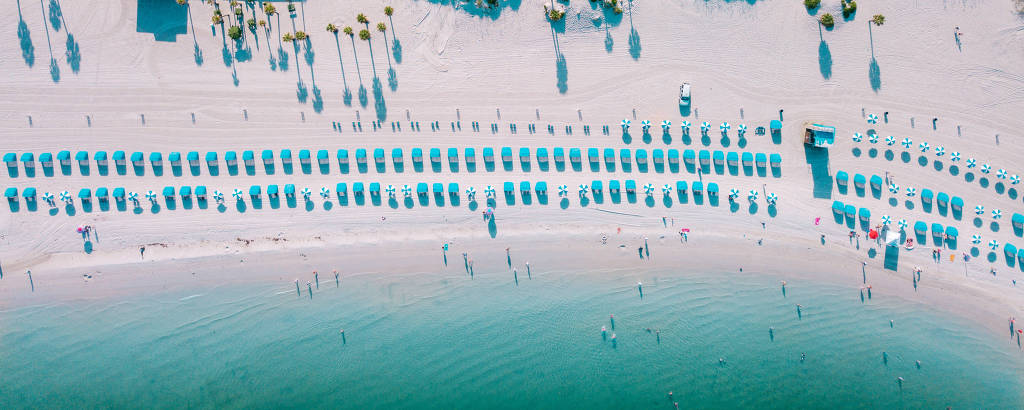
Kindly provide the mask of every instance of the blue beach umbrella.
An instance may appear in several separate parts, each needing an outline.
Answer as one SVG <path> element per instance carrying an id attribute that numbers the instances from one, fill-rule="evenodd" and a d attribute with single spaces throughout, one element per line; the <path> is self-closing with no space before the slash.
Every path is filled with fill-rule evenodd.
<path id="1" fill-rule="evenodd" d="M 982 241 L 982 236 L 978 234 L 974 234 L 973 236 L 972 234 L 972 238 L 971 242 L 974 244 L 980 244 Z"/>
<path id="2" fill-rule="evenodd" d="M 723 122 L 720 126 L 720 128 L 721 132 L 725 133 L 726 132 L 731 128 L 728 122 Z"/>
<path id="3" fill-rule="evenodd" d="M 908 222 L 904 219 L 900 219 L 897 224 L 899 226 L 900 230 L 903 230 L 907 228 L 908 226 Z"/>
<path id="4" fill-rule="evenodd" d="M 991 166 L 988 164 L 983 164 L 980 170 L 981 172 L 986 174 L 991 173 Z"/>
<path id="5" fill-rule="evenodd" d="M 666 131 L 670 128 L 671 124 L 671 122 L 667 120 L 663 120 L 661 123 L 662 128 Z"/>
<path id="6" fill-rule="evenodd" d="M 926 142 L 921 142 L 919 145 L 919 149 L 923 152 L 927 152 L 930 148 L 930 147 L 929 143 L 925 141 Z"/>
<path id="7" fill-rule="evenodd" d="M 563 184 L 558 187 L 559 193 L 560 196 L 564 196 L 568 195 L 568 186 L 564 184 Z"/>
<path id="8" fill-rule="evenodd" d="M 896 137 L 891 135 L 886 138 L 886 144 L 890 146 L 891 146 L 895 145 L 896 141 Z"/>
<path id="9" fill-rule="evenodd" d="M 766 197 L 766 201 L 767 203 L 772 205 L 776 204 L 778 198 L 776 194 L 773 192 L 768 194 Z"/>
<path id="10" fill-rule="evenodd" d="M 912 197 L 916 195 L 916 189 L 912 187 L 908 187 L 907 189 L 906 187 L 906 194 L 908 197 Z"/>
<path id="11" fill-rule="evenodd" d="M 966 165 L 968 168 L 972 168 L 976 167 L 976 160 L 973 158 L 968 158 L 966 161 Z"/>
<path id="12" fill-rule="evenodd" d="M 1002 179 L 1006 179 L 1007 177 L 1007 171 L 1004 169 L 998 169 L 996 173 L 997 178 Z"/>
<path id="13" fill-rule="evenodd" d="M 869 135 L 869 142 L 873 144 L 877 143 L 879 139 L 879 137 L 877 134 L 873 134 L 873 133 Z"/>
<path id="14" fill-rule="evenodd" d="M 994 239 L 990 241 L 988 245 L 990 248 L 994 250 L 998 248 L 999 244 L 1000 243 L 996 240 Z"/>
<path id="15" fill-rule="evenodd" d="M 620 124 L 620 125 L 623 129 L 627 129 L 630 127 L 631 121 L 627 119 L 623 119 Z"/>
<path id="16" fill-rule="evenodd" d="M 981 215 L 985 213 L 985 207 L 981 205 L 977 205 L 975 208 L 975 212 L 977 215 Z"/>
<path id="17" fill-rule="evenodd" d="M 320 188 L 320 196 L 323 198 L 327 198 L 330 196 L 331 192 L 329 188 L 325 186 Z"/>
<path id="18" fill-rule="evenodd" d="M 685 121 L 685 120 L 681 122 L 681 127 L 682 131 L 687 132 L 689 132 L 689 127 L 690 129 L 691 124 L 689 121 Z"/>
<path id="19" fill-rule="evenodd" d="M 743 135 L 745 134 L 747 130 L 747 126 L 744 124 L 739 124 L 737 127 L 737 132 L 739 135 Z"/>
<path id="20" fill-rule="evenodd" d="M 995 219 L 1000 219 L 1002 216 L 1002 211 L 999 209 L 993 209 L 992 212 L 992 218 Z"/>
<path id="21" fill-rule="evenodd" d="M 868 114 L 867 118 L 867 122 L 871 124 L 875 124 L 878 122 L 879 118 L 877 115 L 873 114 Z"/>
<path id="22" fill-rule="evenodd" d="M 945 154 L 945 149 L 943 146 L 939 146 L 935 148 L 934 153 L 937 156 L 941 156 Z"/>
<path id="23" fill-rule="evenodd" d="M 709 130 L 711 125 L 709 122 L 705 121 L 701 124 L 701 130 L 705 132 Z"/>
<path id="24" fill-rule="evenodd" d="M 859 133 L 854 133 L 852 138 L 854 142 L 860 142 L 863 140 L 863 136 L 862 134 L 858 132 Z"/>
<path id="25" fill-rule="evenodd" d="M 955 151 L 952 151 L 950 155 L 950 161 L 955 162 L 956 162 L 960 161 L 961 157 L 961 155 L 959 152 Z"/>
<path id="26" fill-rule="evenodd" d="M 1011 175 L 1009 179 L 1010 179 L 1011 184 L 1017 185 L 1015 184 L 1020 184 L 1021 180 L 1020 176 L 1015 174 L 1013 175 Z"/>
<path id="27" fill-rule="evenodd" d="M 883 225 L 890 225 L 892 221 L 890 216 L 888 215 L 884 215 L 881 217 L 881 221 Z"/>
<path id="28" fill-rule="evenodd" d="M 894 194 L 898 193 L 900 191 L 900 187 L 896 184 L 895 183 L 891 183 L 889 186 L 889 191 Z"/>
<path id="29" fill-rule="evenodd" d="M 913 145 L 912 139 L 908 137 L 906 137 L 901 141 L 901 145 L 908 149 Z"/>
<path id="30" fill-rule="evenodd" d="M 642 120 L 641 123 L 641 125 L 644 131 L 648 130 L 649 129 L 651 125 L 649 120 Z"/>

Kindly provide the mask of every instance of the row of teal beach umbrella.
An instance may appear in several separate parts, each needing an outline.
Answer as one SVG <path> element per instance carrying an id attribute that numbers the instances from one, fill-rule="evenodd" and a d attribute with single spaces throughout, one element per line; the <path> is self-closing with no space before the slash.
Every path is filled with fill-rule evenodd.
<path id="1" fill-rule="evenodd" d="M 1001 168 L 996 171 L 996 177 L 1000 179 L 1009 179 L 1011 184 L 1021 184 L 1021 177 L 1016 174 L 1010 174 L 1004 169 Z M 933 151 L 934 155 L 938 157 L 943 157 L 946 153 L 946 149 L 942 146 L 936 146 Z M 952 151 L 949 156 L 950 162 L 959 162 L 961 159 L 961 153 L 956 151 Z M 973 168 L 978 167 L 976 158 L 967 158 L 965 161 L 967 168 Z M 921 142 L 918 147 L 922 153 L 927 152 L 932 149 L 928 142 Z M 907 150 L 913 146 L 913 140 L 906 136 L 901 143 Z M 988 164 L 983 164 L 979 167 L 981 172 L 987 174 L 992 172 L 992 167 Z M 886 145 L 895 145 L 896 141 L 896 137 L 891 135 L 886 138 Z M 861 133 L 854 133 L 852 139 L 855 142 L 861 142 L 864 137 Z M 868 139 L 870 143 L 877 143 L 879 138 L 877 134 L 869 134 Z"/>

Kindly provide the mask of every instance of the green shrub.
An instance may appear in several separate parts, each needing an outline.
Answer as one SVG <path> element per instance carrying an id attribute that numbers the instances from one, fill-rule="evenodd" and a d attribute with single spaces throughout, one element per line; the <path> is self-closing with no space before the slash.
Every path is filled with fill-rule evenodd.
<path id="1" fill-rule="evenodd" d="M 551 9 L 549 13 L 549 17 L 551 21 L 556 22 L 562 19 L 563 18 L 565 13 L 559 11 L 555 9 Z"/>
<path id="2" fill-rule="evenodd" d="M 857 8 L 857 3 L 853 0 L 847 1 L 843 0 L 843 8 L 842 12 L 844 17 L 848 17 L 855 12 Z"/>
<path id="3" fill-rule="evenodd" d="M 814 9 L 819 7 L 820 5 L 820 1 L 822 0 L 804 0 L 804 4 L 807 9 Z"/>
<path id="4" fill-rule="evenodd" d="M 252 18 L 251 18 L 246 21 L 247 25 L 250 29 L 255 29 L 257 24 L 256 20 Z"/>
<path id="5" fill-rule="evenodd" d="M 820 19 L 819 20 L 821 24 L 828 28 L 832 28 L 834 25 L 834 17 L 829 13 L 825 13 L 827 14 L 822 15 Z"/>

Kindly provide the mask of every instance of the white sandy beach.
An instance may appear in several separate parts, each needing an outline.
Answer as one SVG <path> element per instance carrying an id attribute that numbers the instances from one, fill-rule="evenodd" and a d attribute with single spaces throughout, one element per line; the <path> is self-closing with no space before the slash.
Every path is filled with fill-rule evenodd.
<path id="1" fill-rule="evenodd" d="M 529 260 L 534 269 L 611 268 L 640 279 L 645 267 L 754 272 L 860 286 L 862 260 L 874 291 L 940 307 L 1002 333 L 1008 317 L 1024 317 L 1024 284 L 1020 266 L 1007 267 L 1000 246 L 995 263 L 987 262 L 988 240 L 1024 245 L 1011 226 L 1010 215 L 1024 210 L 1021 198 L 964 180 L 965 165 L 958 176 L 933 169 L 934 153 L 919 167 L 917 145 L 924 141 L 1013 174 L 1024 174 L 1024 115 L 1024 19 L 1009 1 L 929 2 L 864 2 L 854 18 L 825 31 L 799 2 L 634 1 L 618 22 L 594 24 L 590 1 L 571 0 L 565 23 L 554 30 L 542 16 L 542 0 L 511 1 L 484 17 L 444 2 L 393 0 L 393 19 L 385 18 L 381 1 L 303 2 L 293 20 L 280 2 L 271 33 L 244 31 L 251 56 L 242 60 L 209 24 L 212 7 L 193 0 L 191 24 L 185 14 L 141 12 L 147 22 L 156 18 L 159 35 L 139 31 L 140 1 L 61 2 L 64 19 L 59 32 L 37 2 L 19 1 L 20 12 L 0 16 L 8 47 L 0 48 L 0 153 L 122 150 L 146 152 L 146 174 L 99 175 L 94 161 L 87 176 L 74 164 L 70 175 L 10 175 L 4 170 L 0 189 L 35 187 L 40 193 L 121 187 L 134 192 L 200 185 L 226 193 L 252 185 L 289 184 L 314 191 L 309 208 L 300 196 L 295 207 L 239 208 L 227 197 L 224 210 L 199 208 L 152 211 L 144 198 L 142 211 L 84 211 L 77 199 L 74 216 L 60 203 L 53 215 L 41 200 L 37 211 L 0 209 L 0 308 L 36 304 L 41 299 L 115 298 L 122 293 L 250 280 L 281 281 L 283 291 L 311 271 L 359 274 L 462 272 L 461 252 L 475 255 L 477 268 L 504 269 L 503 249 L 510 246 L 516 264 Z M 533 157 L 528 171 L 518 161 L 519 147 L 601 148 L 718 150 L 782 154 L 781 177 L 710 172 L 699 176 L 680 164 L 678 172 L 600 167 L 542 171 Z M 834 125 L 838 132 L 829 156 L 829 173 L 891 174 L 901 187 L 929 188 L 965 198 L 962 221 L 923 210 L 919 198 L 883 193 L 880 199 L 833 191 L 830 199 L 816 198 L 801 138 L 805 120 Z M 881 216 L 955 226 L 960 231 L 959 246 L 935 263 L 927 246 L 901 253 L 897 271 L 882 268 L 882 255 L 867 256 L 876 243 L 861 237 L 858 250 L 831 215 L 832 199 L 871 209 L 873 227 Z M 457 182 L 462 190 L 460 205 L 407 205 L 399 192 L 398 205 L 326 201 L 316 193 L 339 182 L 402 185 Z M 640 191 L 635 202 L 581 204 L 575 186 L 612 178 L 657 186 L 651 206 Z M 330 173 L 303 173 L 296 157 L 293 174 L 284 173 L 278 157 L 275 174 L 268 176 L 258 158 L 263 149 L 329 151 Z M 662 202 L 661 185 L 701 179 L 723 187 L 719 205 Z M 377 31 L 369 44 L 324 32 L 326 23 L 354 26 L 357 12 L 388 24 L 387 47 Z M 168 152 L 220 152 L 220 175 L 211 176 L 204 162 L 199 175 L 170 173 Z M 384 148 L 388 171 L 350 169 L 340 174 L 334 151 Z M 550 201 L 507 205 L 500 191 L 505 181 L 547 181 Z M 280 23 L 292 31 L 292 24 L 309 32 L 312 55 L 283 44 L 289 57 L 286 71 L 276 62 Z M 899 160 L 903 147 L 850 140 L 870 127 L 882 137 L 913 138 L 912 162 Z M 413 170 L 410 154 L 414 148 L 442 148 L 443 172 Z M 255 175 L 226 173 L 223 152 L 255 150 Z M 508 146 L 517 154 L 512 170 L 484 168 L 481 148 Z M 448 147 L 477 149 L 477 170 L 452 172 L 445 156 Z M 480 219 L 488 184 L 499 190 L 494 229 Z M 784 108 L 781 145 L 752 131 L 778 117 Z M 772 217 L 762 195 L 754 212 L 745 197 L 748 190 L 777 193 L 780 200 Z M 676 97 L 682 80 L 693 84 L 693 111 L 680 113 Z M 17 47 L 19 19 L 28 27 L 33 58 Z M 75 229 L 85 224 L 97 228 L 89 254 Z M 154 176 L 147 157 L 153 151 L 164 153 L 164 175 Z M 77 73 L 66 54 L 68 32 L 80 47 Z M 972 234 L 981 234 L 980 255 L 964 265 Z M 393 172 L 391 148 L 404 149 L 405 171 Z M 652 260 L 641 262 L 634 252 L 647 236 Z M 711 122 L 710 144 L 701 144 L 698 123 Z M 681 141 L 680 122 L 693 123 L 690 145 Z M 871 148 L 895 151 L 895 161 L 866 154 Z M 383 104 L 374 103 L 373 75 L 380 77 Z M 917 292 L 910 281 L 915 265 L 925 270 Z M 726 147 L 717 129 L 721 122 L 733 124 Z M 735 212 L 726 197 L 732 187 L 742 192 Z M 475 187 L 479 208 L 470 209 L 465 188 Z M 663 119 L 673 122 L 667 144 L 658 125 Z M 440 264 L 440 244 L 450 243 L 447 268 Z M 973 224 L 975 205 L 986 207 L 980 228 Z M 359 78 L 369 91 L 365 107 L 358 101 Z M 751 127 L 742 146 L 735 130 L 739 123 Z M 571 187 L 564 210 L 555 186 Z M 645 118 L 654 124 L 648 142 L 639 128 Z M 633 121 L 627 141 L 618 124 L 624 117 Z M 869 26 L 872 14 L 885 14 L 885 25 Z M 838 0 L 816 12 L 838 14 Z M 36 292 L 30 292 L 24 271 L 32 270 Z M 871 126 L 864 113 L 889 118 Z M 959 49 L 952 31 L 958 25 L 964 34 Z M 238 263 L 253 275 L 232 277 Z M 348 106 L 342 97 L 346 84 L 354 96 Z M 680 228 L 690 228 L 687 242 L 679 243 Z M 401 43 L 400 60 L 392 52 L 395 37 Z M 388 83 L 389 66 L 395 71 L 395 88 Z M 385 126 L 376 132 L 370 122 L 380 118 Z M 1001 209 L 1004 217 L 993 221 L 990 210 Z M 873 57 L 879 69 L 874 80 L 870 71 Z M 50 69 L 51 49 L 59 74 Z"/>

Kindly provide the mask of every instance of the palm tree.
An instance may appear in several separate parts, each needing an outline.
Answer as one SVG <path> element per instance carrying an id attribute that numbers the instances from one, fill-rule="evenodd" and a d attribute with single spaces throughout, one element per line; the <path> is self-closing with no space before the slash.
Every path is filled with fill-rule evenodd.
<path id="1" fill-rule="evenodd" d="M 377 30 L 381 32 L 385 43 L 385 49 L 389 67 L 389 75 L 392 75 L 393 67 L 392 69 L 390 58 L 390 53 L 387 42 L 386 34 L 387 26 L 382 22 L 377 24 Z"/>
<path id="2" fill-rule="evenodd" d="M 384 8 L 384 12 L 386 16 L 391 17 L 394 11 L 394 10 L 391 6 L 387 6 Z"/>
<path id="3" fill-rule="evenodd" d="M 187 0 L 177 0 L 177 4 L 180 5 L 185 5 L 187 4 Z"/>
<path id="4" fill-rule="evenodd" d="M 881 14 L 878 14 L 873 16 L 872 21 L 876 26 L 880 26 L 884 24 L 885 20 L 885 16 Z"/>
<path id="5" fill-rule="evenodd" d="M 264 5 L 263 9 L 265 13 L 268 17 L 273 15 L 276 14 L 276 9 L 272 3 L 266 2 Z"/>
<path id="6" fill-rule="evenodd" d="M 357 21 L 362 24 L 367 25 L 368 25 L 369 22 L 365 15 L 363 13 L 359 13 L 357 16 Z"/>
<path id="7" fill-rule="evenodd" d="M 282 40 L 286 42 L 291 42 L 296 38 L 290 33 L 284 33 L 282 37 Z"/>
<path id="8" fill-rule="evenodd" d="M 354 35 L 353 32 L 353 30 L 351 26 L 346 26 L 345 28 L 344 26 L 343 32 L 350 37 Z"/>
<path id="9" fill-rule="evenodd" d="M 326 27 L 326 31 L 337 34 L 338 30 L 337 26 L 332 23 L 329 23 Z"/>
<path id="10" fill-rule="evenodd" d="M 359 32 L 359 36 L 361 40 L 368 41 L 371 37 L 371 35 L 369 31 L 365 29 L 364 29 Z"/>
<path id="11" fill-rule="evenodd" d="M 300 30 L 295 32 L 295 39 L 300 41 L 304 40 L 309 36 L 303 31 Z"/>
<path id="12" fill-rule="evenodd" d="M 381 22 L 379 23 L 378 23 L 376 27 L 378 31 L 382 32 L 382 33 L 386 31 L 386 27 L 385 23 Z"/>

